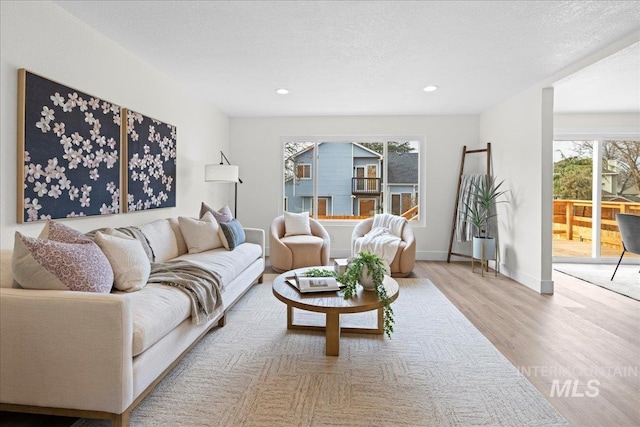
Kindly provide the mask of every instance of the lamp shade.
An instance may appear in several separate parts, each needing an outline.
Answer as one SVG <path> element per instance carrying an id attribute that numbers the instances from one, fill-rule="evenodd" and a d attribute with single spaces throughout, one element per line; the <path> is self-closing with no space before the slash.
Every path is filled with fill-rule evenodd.
<path id="1" fill-rule="evenodd" d="M 239 167 L 235 165 L 211 164 L 205 166 L 205 181 L 211 181 L 232 182 L 237 183 L 239 180 Z"/>

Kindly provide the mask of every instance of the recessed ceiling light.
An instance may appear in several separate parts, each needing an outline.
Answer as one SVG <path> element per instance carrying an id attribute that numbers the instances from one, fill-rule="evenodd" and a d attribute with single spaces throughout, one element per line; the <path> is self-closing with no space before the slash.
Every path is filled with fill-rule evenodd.
<path id="1" fill-rule="evenodd" d="M 281 95 L 285 95 L 289 93 L 289 90 L 285 88 L 280 88 L 276 90 L 276 93 Z"/>
<path id="2" fill-rule="evenodd" d="M 434 85 L 430 85 L 425 87 L 422 89 L 426 92 L 432 92 L 438 89 L 438 87 Z"/>

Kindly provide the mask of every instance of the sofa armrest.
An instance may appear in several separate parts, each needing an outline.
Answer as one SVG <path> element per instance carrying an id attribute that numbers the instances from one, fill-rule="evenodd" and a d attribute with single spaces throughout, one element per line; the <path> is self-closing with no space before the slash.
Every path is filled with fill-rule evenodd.
<path id="1" fill-rule="evenodd" d="M 265 258 L 265 232 L 263 229 L 253 228 L 244 228 L 245 234 L 245 241 L 250 243 L 254 243 L 260 245 L 262 249 L 262 257 Z"/>
<path id="2" fill-rule="evenodd" d="M 121 414 L 133 401 L 132 345 L 132 314 L 128 298 L 124 295 L 51 290 L 5 289 L 0 290 L 0 402 L 20 405 L 102 411 Z"/>

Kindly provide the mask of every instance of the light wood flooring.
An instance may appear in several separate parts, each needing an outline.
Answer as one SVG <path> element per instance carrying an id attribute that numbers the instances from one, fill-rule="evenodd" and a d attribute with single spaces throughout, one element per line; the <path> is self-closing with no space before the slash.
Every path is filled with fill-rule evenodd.
<path id="1" fill-rule="evenodd" d="M 467 263 L 418 262 L 414 272 L 416 276 L 429 278 L 466 317 L 477 327 L 512 364 L 518 368 L 553 406 L 575 426 L 640 426 L 640 311 L 640 302 L 554 271 L 555 293 L 551 295 L 541 295 L 503 276 L 485 275 L 483 279 L 476 268 L 475 275 Z M 570 385 L 560 398 L 558 391 L 568 380 Z M 551 397 L 554 379 L 556 383 L 555 396 Z"/>
<path id="2" fill-rule="evenodd" d="M 482 278 L 477 270 L 472 274 L 470 263 L 462 262 L 452 263 L 419 261 L 412 277 L 429 278 L 447 297 L 493 344 L 511 363 L 519 369 L 554 407 L 575 426 L 640 426 L 640 306 L 639 302 L 554 271 L 555 295 L 541 295 L 503 276 L 486 275 Z M 26 427 L 31 426 L 65 427 L 72 424 L 73 419 L 4 413 L 0 413 L 0 426 Z M 568 380 L 570 387 L 563 390 L 563 396 L 556 396 Z M 551 394 L 554 379 L 557 383 L 554 398 Z"/>

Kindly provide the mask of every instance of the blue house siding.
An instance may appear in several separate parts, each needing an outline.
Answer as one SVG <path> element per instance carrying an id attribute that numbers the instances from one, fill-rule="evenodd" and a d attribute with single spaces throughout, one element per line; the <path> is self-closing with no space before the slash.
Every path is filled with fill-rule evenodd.
<path id="1" fill-rule="evenodd" d="M 376 164 L 378 168 L 378 177 L 380 173 L 380 160 L 377 154 L 350 142 L 344 143 L 322 143 L 318 144 L 319 153 L 318 158 L 317 173 L 319 185 L 318 190 L 318 197 L 327 199 L 326 211 L 327 215 L 352 215 L 357 213 L 357 199 L 352 199 L 352 179 L 355 175 L 355 167 Z M 285 182 L 284 193 L 287 200 L 287 210 L 293 212 L 299 212 L 311 210 L 313 191 L 313 179 L 300 179 L 296 178 Z M 313 156 L 314 148 L 302 152 L 295 157 L 295 164 L 313 164 Z M 316 172 L 312 166 L 311 173 L 312 178 Z"/>

